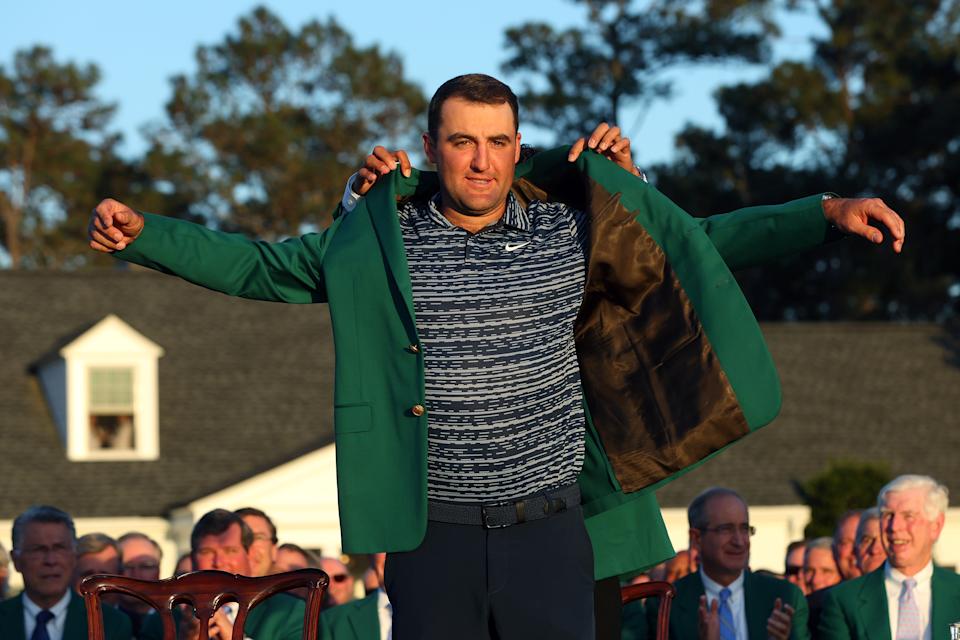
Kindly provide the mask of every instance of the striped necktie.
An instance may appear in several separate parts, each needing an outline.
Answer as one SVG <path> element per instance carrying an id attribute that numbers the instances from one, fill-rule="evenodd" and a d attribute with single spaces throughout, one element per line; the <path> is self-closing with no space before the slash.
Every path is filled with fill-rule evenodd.
<path id="1" fill-rule="evenodd" d="M 903 581 L 901 593 L 899 597 L 899 609 L 896 640 L 919 640 L 921 636 L 921 624 L 919 610 L 915 596 L 916 581 L 910 577 Z"/>
<path id="2" fill-rule="evenodd" d="M 47 623 L 54 618 L 54 614 L 47 610 L 41 610 L 36 615 L 36 626 L 31 636 L 30 640 L 51 640 L 47 629 Z"/>
<path id="3" fill-rule="evenodd" d="M 720 601 L 718 609 L 720 624 L 720 640 L 736 640 L 736 631 L 734 623 L 732 611 L 729 602 L 731 592 L 729 588 L 722 588 L 719 593 Z"/>

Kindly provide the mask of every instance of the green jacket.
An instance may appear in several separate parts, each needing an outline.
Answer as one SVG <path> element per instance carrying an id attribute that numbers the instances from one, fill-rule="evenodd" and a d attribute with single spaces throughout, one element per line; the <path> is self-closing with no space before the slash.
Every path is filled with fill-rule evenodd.
<path id="1" fill-rule="evenodd" d="M 251 610 L 244 625 L 244 637 L 254 640 L 300 640 L 302 636 L 305 611 L 305 601 L 284 593 L 279 593 L 265 600 Z M 163 640 L 163 624 L 161 615 L 151 615 L 146 619 L 140 636 L 140 640 Z M 179 623 L 179 610 L 174 610 L 174 629 Z"/>
<path id="2" fill-rule="evenodd" d="M 767 638 L 767 621 L 773 610 L 776 598 L 780 598 L 782 603 L 791 605 L 795 610 L 791 628 L 791 640 L 808 640 L 810 636 L 808 625 L 808 610 L 806 600 L 799 588 L 787 581 L 747 571 L 744 575 L 744 602 L 748 638 L 763 640 Z M 699 599 L 705 592 L 699 571 L 686 576 L 675 583 L 677 591 L 671 608 L 669 626 L 671 640 L 685 640 L 698 637 Z M 646 603 L 649 637 L 655 637 L 656 625 L 657 599 Z"/>
<path id="3" fill-rule="evenodd" d="M 891 640 L 891 634 L 884 573 L 885 565 L 868 574 L 832 587 L 826 594 L 818 630 L 818 637 L 824 640 Z M 946 569 L 935 567 L 931 580 L 932 598 L 931 627 L 931 640 L 950 640 L 950 623 L 960 622 L 960 575 Z"/>
<path id="4" fill-rule="evenodd" d="M 23 603 L 23 595 L 21 594 L 13 598 L 0 602 L 0 637 L 4 640 L 28 640 L 25 633 Z M 86 608 L 82 597 L 73 591 L 68 605 L 64 628 L 63 640 L 87 640 L 88 634 Z M 112 607 L 102 606 L 105 640 L 129 640 L 132 632 L 129 618 Z"/>
<path id="5" fill-rule="evenodd" d="M 322 612 L 320 619 L 320 625 L 319 636 L 320 640 L 380 640 L 380 630 L 378 608 L 378 593 L 374 592 L 364 598 L 333 607 Z"/>
<path id="6" fill-rule="evenodd" d="M 592 151 L 568 164 L 564 148 L 539 154 L 517 168 L 513 191 L 523 205 L 533 199 L 561 200 L 590 214 L 592 235 L 585 297 L 574 329 L 588 419 L 585 463 L 580 482 L 599 578 L 642 569 L 674 554 L 652 490 L 773 419 L 780 407 L 780 389 L 774 366 L 755 320 L 730 271 L 821 244 L 828 232 L 819 195 L 775 207 L 756 207 L 700 220 L 690 216 L 653 188 Z M 438 190 L 436 174 L 414 171 L 409 179 L 396 172 L 381 180 L 350 214 L 337 216 L 327 230 L 278 243 L 257 242 L 172 219 L 149 215 L 141 236 L 117 256 L 234 296 L 294 303 L 329 302 L 336 354 L 334 414 L 341 532 L 344 552 L 406 551 L 418 547 L 426 529 L 427 414 L 415 415 L 410 408 L 424 403 L 424 362 L 416 327 L 409 274 L 396 210 L 398 198 L 427 197 Z"/>

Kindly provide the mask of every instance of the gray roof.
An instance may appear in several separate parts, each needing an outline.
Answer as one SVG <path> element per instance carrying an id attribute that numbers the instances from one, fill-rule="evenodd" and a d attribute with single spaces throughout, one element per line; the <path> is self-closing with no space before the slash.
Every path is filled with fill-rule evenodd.
<path id="1" fill-rule="evenodd" d="M 34 502 L 50 503 L 67 509 L 75 516 L 155 516 L 332 442 L 332 392 L 333 358 L 326 305 L 283 305 L 230 298 L 159 274 L 127 271 L 96 271 L 81 273 L 37 272 L 0 272 L 0 440 L 2 444 L 0 518 L 11 518 Z M 142 462 L 70 462 L 32 368 L 112 312 L 166 351 L 159 363 L 160 460 Z"/>
<path id="2" fill-rule="evenodd" d="M 333 356 L 326 305 L 282 305 L 229 298 L 165 276 L 137 271 L 76 272 L 0 272 L 0 440 L 2 444 L 0 518 L 10 518 L 37 501 L 63 506 L 77 516 L 162 516 L 172 509 L 332 442 Z M 960 489 L 960 349 L 957 341 L 935 324 L 766 324 L 763 328 L 783 381 L 784 405 L 778 420 L 658 492 L 662 506 L 683 507 L 702 489 L 715 484 L 737 487 L 753 505 L 798 504 L 791 482 L 808 480 L 833 459 L 884 460 L 894 473 L 917 472 L 932 474 L 957 494 Z M 32 367 L 112 312 L 166 351 L 159 363 L 160 460 L 150 462 L 69 462 Z"/>
<path id="3" fill-rule="evenodd" d="M 750 505 L 800 504 L 792 483 L 806 480 L 823 471 L 830 460 L 880 461 L 887 463 L 892 474 L 917 473 L 931 475 L 950 488 L 956 506 L 960 488 L 960 343 L 943 328 L 932 324 L 846 323 L 765 324 L 762 328 L 779 371 L 783 390 L 783 408 L 775 421 L 657 492 L 662 506 L 684 507 L 703 489 L 717 484 L 740 490 Z"/>

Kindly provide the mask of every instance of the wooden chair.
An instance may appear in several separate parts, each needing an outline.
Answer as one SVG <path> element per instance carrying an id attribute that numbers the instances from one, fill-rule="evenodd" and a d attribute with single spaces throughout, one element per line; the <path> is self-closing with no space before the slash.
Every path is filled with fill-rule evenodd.
<path id="1" fill-rule="evenodd" d="M 302 636 L 303 640 L 316 640 L 318 630 L 318 622 L 323 594 L 329 583 L 329 577 L 320 569 L 302 569 L 295 571 L 254 578 L 217 571 L 196 571 L 173 578 L 157 581 L 149 581 L 113 575 L 92 575 L 82 580 L 79 590 L 86 604 L 89 640 L 104 640 L 104 633 L 100 598 L 103 593 L 116 592 L 137 598 L 153 607 L 160 614 L 163 626 L 164 640 L 177 640 L 173 610 L 176 604 L 187 604 L 193 607 L 199 620 L 200 640 L 209 640 L 209 620 L 220 606 L 228 602 L 239 603 L 231 640 L 243 640 L 243 629 L 250 610 L 272 595 L 295 588 L 307 587 L 308 591 Z"/>
<path id="2" fill-rule="evenodd" d="M 676 593 L 674 586 L 670 582 L 660 581 L 652 581 L 650 582 L 628 585 L 621 587 L 621 601 L 622 605 L 644 598 L 657 597 L 659 601 L 657 620 L 657 629 L 656 640 L 668 640 L 669 634 L 669 620 L 672 601 Z"/>

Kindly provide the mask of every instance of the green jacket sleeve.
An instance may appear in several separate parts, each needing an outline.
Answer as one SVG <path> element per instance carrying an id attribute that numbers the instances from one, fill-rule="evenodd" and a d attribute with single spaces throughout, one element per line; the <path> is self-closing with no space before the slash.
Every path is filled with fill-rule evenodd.
<path id="1" fill-rule="evenodd" d="M 759 265 L 815 247 L 832 238 L 839 237 L 831 228 L 824 216 L 822 205 L 823 193 L 791 201 L 784 204 L 749 207 L 698 219 L 698 223 L 707 234 L 728 266 L 733 271 Z"/>
<path id="2" fill-rule="evenodd" d="M 792 619 L 790 640 L 809 640 L 811 636 L 809 626 L 809 608 L 806 599 L 798 587 L 791 590 L 793 597 L 789 603 L 794 609 L 794 614 Z"/>
<path id="3" fill-rule="evenodd" d="M 139 237 L 125 249 L 114 254 L 117 258 L 177 276 L 204 287 L 231 295 L 260 300 L 296 303 L 325 302 L 326 295 L 321 266 L 326 249 L 333 234 L 344 218 L 340 218 L 320 234 L 310 234 L 276 243 L 251 240 L 240 234 L 230 234 L 211 230 L 191 222 L 145 213 L 145 226 Z"/>

